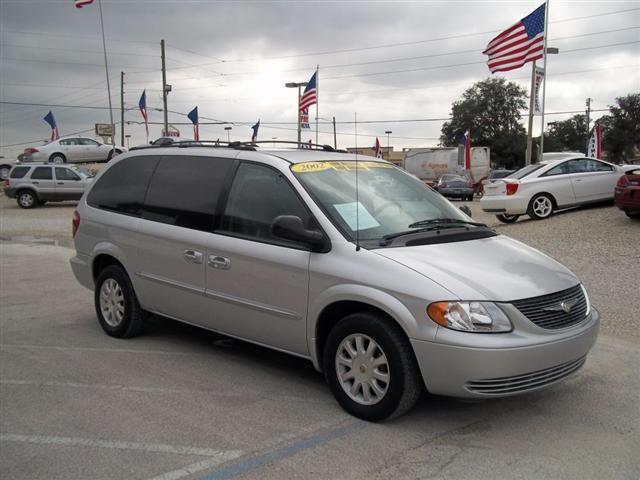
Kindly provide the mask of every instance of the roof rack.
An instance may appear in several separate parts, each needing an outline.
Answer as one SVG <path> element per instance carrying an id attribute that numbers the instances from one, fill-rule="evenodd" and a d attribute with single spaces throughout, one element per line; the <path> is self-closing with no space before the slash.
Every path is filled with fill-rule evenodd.
<path id="1" fill-rule="evenodd" d="M 216 140 L 183 140 L 164 145 L 143 145 L 130 148 L 129 151 L 163 148 L 186 148 L 191 147 L 230 148 L 240 150 L 244 150 L 255 151 L 258 144 L 280 144 L 295 145 L 300 149 L 305 149 L 320 150 L 328 152 L 348 153 L 344 150 L 339 150 L 329 145 L 323 145 L 303 142 L 278 140 L 274 141 L 269 140 L 252 142 L 241 142 L 239 141 L 227 142 Z"/>

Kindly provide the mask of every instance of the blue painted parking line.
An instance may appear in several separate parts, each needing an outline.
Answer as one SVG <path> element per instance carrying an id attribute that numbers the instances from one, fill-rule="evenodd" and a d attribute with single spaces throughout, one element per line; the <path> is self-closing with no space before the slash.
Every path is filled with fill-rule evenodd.
<path id="1" fill-rule="evenodd" d="M 266 454 L 239 462 L 221 470 L 212 473 L 201 478 L 200 480 L 227 480 L 243 474 L 249 471 L 294 455 L 305 450 L 327 443 L 335 439 L 357 431 L 368 425 L 363 421 L 356 421 L 346 426 L 338 428 L 294 443 L 290 445 Z"/>

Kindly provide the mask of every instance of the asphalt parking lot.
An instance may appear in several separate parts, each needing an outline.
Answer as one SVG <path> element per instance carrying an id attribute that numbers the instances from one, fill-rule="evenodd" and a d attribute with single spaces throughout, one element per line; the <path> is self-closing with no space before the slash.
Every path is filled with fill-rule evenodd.
<path id="1" fill-rule="evenodd" d="M 572 269 L 585 282 L 592 301 L 602 314 L 602 333 L 584 368 L 575 376 L 545 392 L 492 401 L 470 402 L 425 395 L 414 410 L 397 420 L 380 424 L 365 423 L 342 412 L 319 374 L 306 361 L 156 317 L 140 337 L 121 341 L 104 335 L 95 318 L 91 292 L 76 284 L 68 266 L 72 204 L 51 204 L 27 212 L 0 195 L 0 471 L 5 479 L 281 479 L 285 478 L 378 479 L 430 478 L 443 479 L 640 479 L 640 316 L 637 312 L 640 301 L 640 225 L 610 205 L 559 213 L 546 221 L 521 220 L 514 225 L 502 225 L 480 211 L 477 201 L 471 205 L 475 218 L 496 227 L 498 231 L 545 251 Z"/>

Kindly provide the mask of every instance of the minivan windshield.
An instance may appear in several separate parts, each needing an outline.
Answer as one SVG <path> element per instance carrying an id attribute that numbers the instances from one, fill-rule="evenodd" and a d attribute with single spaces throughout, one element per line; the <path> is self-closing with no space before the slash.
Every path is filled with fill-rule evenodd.
<path id="1" fill-rule="evenodd" d="M 438 193 L 425 185 L 421 181 L 389 163 L 370 161 L 322 161 L 293 164 L 291 170 L 322 209 L 350 240 L 355 240 L 356 230 L 360 240 L 377 240 L 415 230 L 436 229 L 439 224 L 449 228 L 453 225 L 468 224 L 470 219 Z"/>

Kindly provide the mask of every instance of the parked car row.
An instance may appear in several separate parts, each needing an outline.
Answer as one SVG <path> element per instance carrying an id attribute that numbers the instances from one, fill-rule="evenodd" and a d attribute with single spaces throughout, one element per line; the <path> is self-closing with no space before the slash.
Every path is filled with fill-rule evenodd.
<path id="1" fill-rule="evenodd" d="M 619 180 L 628 171 L 637 170 L 638 166 L 628 165 L 618 166 L 605 161 L 586 157 L 576 153 L 562 155 L 554 153 L 549 156 L 554 160 L 546 159 L 539 163 L 529 165 L 503 178 L 485 185 L 485 192 L 480 202 L 481 208 L 486 212 L 495 213 L 498 220 L 505 223 L 515 222 L 522 215 L 528 215 L 533 219 L 545 219 L 552 215 L 555 211 L 587 204 L 613 200 L 615 187 Z M 632 202 L 630 194 L 627 199 Z"/>

